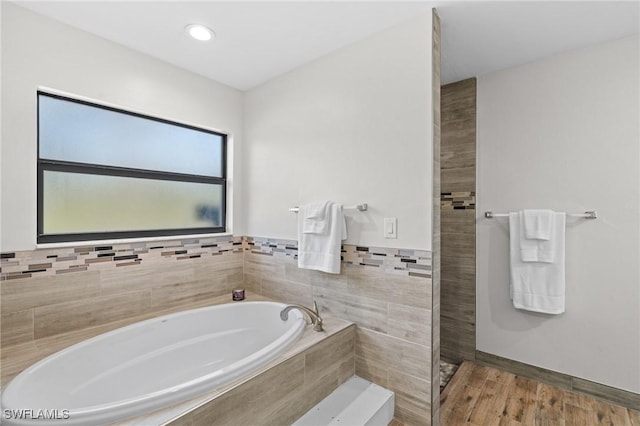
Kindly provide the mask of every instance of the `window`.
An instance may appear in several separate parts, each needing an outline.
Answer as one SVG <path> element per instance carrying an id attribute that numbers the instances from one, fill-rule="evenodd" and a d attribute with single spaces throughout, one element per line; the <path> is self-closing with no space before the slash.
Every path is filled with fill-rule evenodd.
<path id="1" fill-rule="evenodd" d="M 226 194 L 226 135 L 182 124 L 43 92 L 38 92 L 38 243 L 60 242 L 225 232 Z"/>

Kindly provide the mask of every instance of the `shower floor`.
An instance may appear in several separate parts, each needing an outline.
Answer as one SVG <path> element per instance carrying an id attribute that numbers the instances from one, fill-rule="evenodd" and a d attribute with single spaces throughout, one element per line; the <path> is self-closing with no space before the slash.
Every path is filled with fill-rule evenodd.
<path id="1" fill-rule="evenodd" d="M 440 391 L 442 392 L 453 376 L 458 368 L 458 365 L 453 364 L 440 360 Z"/>

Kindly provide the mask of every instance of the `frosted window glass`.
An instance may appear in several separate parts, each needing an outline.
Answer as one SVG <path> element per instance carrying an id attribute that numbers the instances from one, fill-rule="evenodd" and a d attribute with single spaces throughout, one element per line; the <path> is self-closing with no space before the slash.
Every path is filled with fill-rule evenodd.
<path id="1" fill-rule="evenodd" d="M 216 177 L 223 177 L 223 136 L 216 134 L 97 107 L 39 94 L 39 154 L 42 159 L 56 160 L 121 167 Z"/>
<path id="2" fill-rule="evenodd" d="M 199 228 L 224 226 L 222 217 L 223 195 L 222 184 L 211 184 L 82 174 L 52 171 L 45 171 L 43 182 L 44 195 L 43 199 L 44 215 L 43 228 L 45 234 L 57 234 L 157 230 Z"/>

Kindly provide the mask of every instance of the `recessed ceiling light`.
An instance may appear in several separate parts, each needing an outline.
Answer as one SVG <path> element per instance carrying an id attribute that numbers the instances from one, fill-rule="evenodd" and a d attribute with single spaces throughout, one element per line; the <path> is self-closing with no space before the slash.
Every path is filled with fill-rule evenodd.
<path id="1" fill-rule="evenodd" d="M 197 24 L 190 24 L 185 27 L 185 31 L 193 38 L 200 41 L 207 41 L 212 39 L 216 34 L 209 28 L 203 25 Z"/>

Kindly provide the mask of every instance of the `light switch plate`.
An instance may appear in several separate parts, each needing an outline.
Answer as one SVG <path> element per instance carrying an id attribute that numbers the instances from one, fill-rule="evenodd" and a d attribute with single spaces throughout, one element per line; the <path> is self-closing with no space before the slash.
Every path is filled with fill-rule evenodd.
<path id="1" fill-rule="evenodd" d="M 393 239 L 397 238 L 397 218 L 393 217 L 391 218 L 384 218 L 384 224 L 383 229 L 384 237 L 389 239 Z"/>

